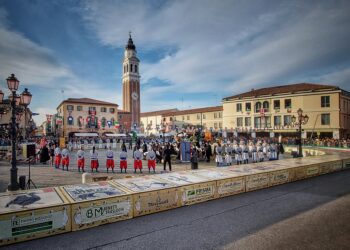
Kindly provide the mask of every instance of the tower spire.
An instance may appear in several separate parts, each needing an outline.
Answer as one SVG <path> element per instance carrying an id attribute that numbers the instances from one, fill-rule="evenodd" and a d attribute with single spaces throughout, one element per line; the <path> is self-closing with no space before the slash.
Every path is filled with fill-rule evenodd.
<path id="1" fill-rule="evenodd" d="M 136 50 L 136 48 L 133 42 L 131 35 L 131 31 L 129 31 L 129 37 L 128 42 L 125 48 L 127 49 Z"/>

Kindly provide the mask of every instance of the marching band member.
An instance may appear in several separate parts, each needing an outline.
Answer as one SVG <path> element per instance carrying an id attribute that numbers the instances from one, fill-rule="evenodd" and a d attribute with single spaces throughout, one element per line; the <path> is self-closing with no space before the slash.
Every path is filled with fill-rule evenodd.
<path id="1" fill-rule="evenodd" d="M 155 172 L 156 162 L 156 154 L 154 150 L 153 149 L 152 147 L 147 153 L 148 167 L 150 173 L 150 169 L 153 168 L 153 172 Z"/>
<path id="2" fill-rule="evenodd" d="M 243 156 L 243 160 L 244 164 L 248 164 L 249 158 L 249 153 L 248 148 L 244 143 L 242 146 Z"/>
<path id="3" fill-rule="evenodd" d="M 136 151 L 135 149 L 133 156 L 134 156 L 134 171 L 136 174 L 136 170 L 139 169 L 141 174 L 142 172 L 142 153 L 139 149 L 139 147 Z"/>
<path id="4" fill-rule="evenodd" d="M 68 172 L 69 160 L 70 160 L 69 155 L 69 150 L 67 149 L 67 145 L 62 151 L 62 170 L 64 170 L 65 165 L 67 169 Z"/>
<path id="5" fill-rule="evenodd" d="M 232 155 L 231 157 L 233 149 L 230 144 L 228 144 L 225 149 L 226 152 L 225 159 L 227 165 L 232 165 Z"/>
<path id="6" fill-rule="evenodd" d="M 123 148 L 119 156 L 120 158 L 120 169 L 121 173 L 124 168 L 125 172 L 126 174 L 127 164 L 127 155 L 126 148 Z"/>
<path id="7" fill-rule="evenodd" d="M 85 153 L 83 149 L 83 148 L 82 144 L 81 146 L 77 153 L 78 165 L 78 169 L 79 173 L 81 168 L 83 173 L 84 171 L 85 173 L 84 169 L 85 161 L 84 155 Z"/>
<path id="8" fill-rule="evenodd" d="M 107 158 L 106 163 L 107 172 L 108 174 L 109 168 L 111 168 L 113 173 L 114 173 L 114 166 L 115 168 L 114 159 L 114 154 L 112 150 L 111 151 L 111 146 L 109 146 L 109 150 L 107 150 L 106 155 Z"/>
<path id="9" fill-rule="evenodd" d="M 223 161 L 222 154 L 221 156 L 222 152 L 222 148 L 219 142 L 218 145 L 216 148 L 216 158 L 215 160 L 217 164 L 217 166 L 218 168 L 221 164 L 222 166 Z"/>
<path id="10" fill-rule="evenodd" d="M 98 172 L 99 163 L 98 162 L 98 154 L 95 149 L 95 147 L 94 145 L 91 151 L 90 151 L 91 167 L 91 172 L 93 172 L 93 169 L 96 169 L 96 172 Z"/>
<path id="11" fill-rule="evenodd" d="M 54 156 L 55 154 L 55 168 L 59 168 L 61 161 L 61 150 L 59 146 L 57 145 L 55 145 Z"/>

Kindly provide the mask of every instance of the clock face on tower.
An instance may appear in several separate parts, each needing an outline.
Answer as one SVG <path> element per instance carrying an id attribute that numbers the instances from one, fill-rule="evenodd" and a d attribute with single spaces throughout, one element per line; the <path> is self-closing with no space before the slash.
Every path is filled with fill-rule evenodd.
<path id="1" fill-rule="evenodd" d="M 134 91 L 131 95 L 132 99 L 136 101 L 137 99 L 138 101 L 138 94 L 135 92 Z"/>

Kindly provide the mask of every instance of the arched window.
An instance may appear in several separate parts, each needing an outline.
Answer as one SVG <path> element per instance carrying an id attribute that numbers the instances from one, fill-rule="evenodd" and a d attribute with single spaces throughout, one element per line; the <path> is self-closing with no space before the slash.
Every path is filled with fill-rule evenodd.
<path id="1" fill-rule="evenodd" d="M 132 74 L 133 70 L 133 65 L 131 63 L 130 67 L 130 71 Z"/>
<path id="2" fill-rule="evenodd" d="M 138 73 L 138 67 L 139 66 L 135 65 L 135 73 Z"/>
<path id="3" fill-rule="evenodd" d="M 261 108 L 261 102 L 257 102 L 255 105 L 255 113 L 259 113 Z"/>
<path id="4" fill-rule="evenodd" d="M 126 73 L 126 68 L 124 64 L 124 73 Z"/>
<path id="5" fill-rule="evenodd" d="M 128 65 L 126 65 L 126 72 L 128 72 Z"/>
<path id="6" fill-rule="evenodd" d="M 269 111 L 269 102 L 268 101 L 264 101 L 263 103 L 263 107 L 266 113 L 267 112 Z"/>

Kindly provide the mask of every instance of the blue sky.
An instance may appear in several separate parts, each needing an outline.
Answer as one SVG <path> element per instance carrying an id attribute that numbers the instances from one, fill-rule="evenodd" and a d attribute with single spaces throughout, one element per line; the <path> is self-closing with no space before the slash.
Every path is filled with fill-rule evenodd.
<path id="1" fill-rule="evenodd" d="M 1 0 L 0 5 L 0 74 L 1 90 L 6 90 L 5 79 L 14 72 L 21 82 L 21 90 L 27 86 L 33 95 L 32 110 L 41 114 L 36 120 L 39 124 L 47 113 L 54 113 L 55 109 L 62 99 L 72 97 L 88 97 L 122 104 L 121 95 L 121 64 L 125 45 L 130 30 L 140 58 L 141 85 L 141 111 L 174 108 L 183 109 L 215 105 L 219 105 L 222 97 L 228 96 L 255 88 L 299 82 L 313 82 L 337 85 L 349 91 L 350 67 L 350 1 L 268 1 L 264 0 L 238 1 L 213 1 L 209 0 L 175 1 L 131 1 L 105 0 L 101 1 L 57 0 Z"/>

